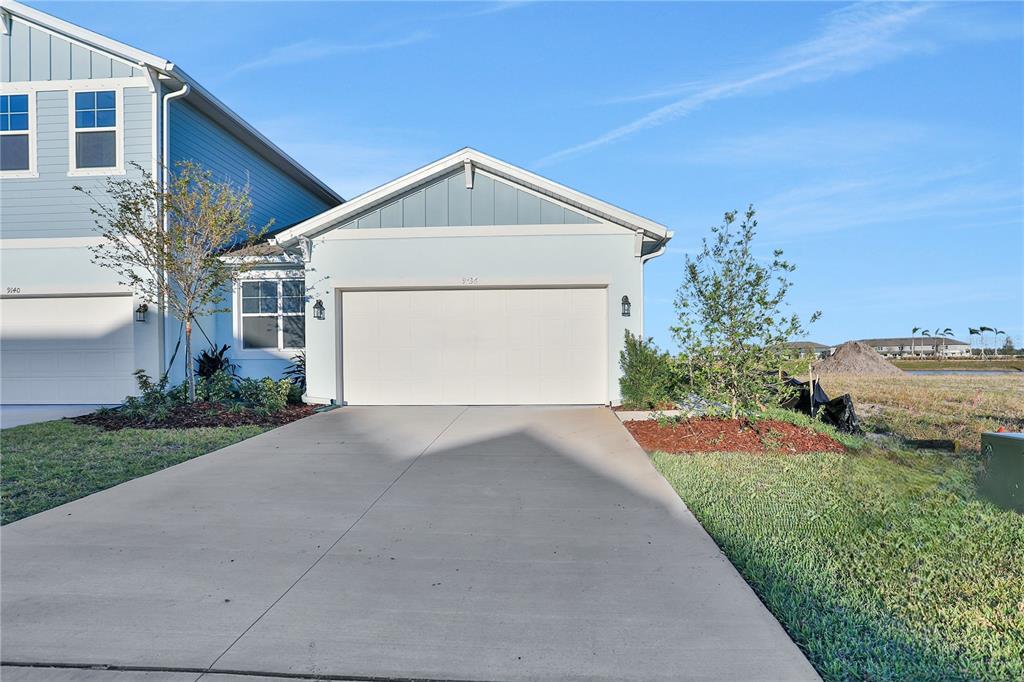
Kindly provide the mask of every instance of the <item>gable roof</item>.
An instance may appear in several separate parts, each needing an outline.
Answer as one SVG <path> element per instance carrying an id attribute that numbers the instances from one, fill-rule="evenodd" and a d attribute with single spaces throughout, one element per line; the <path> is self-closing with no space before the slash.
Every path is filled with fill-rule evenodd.
<path id="1" fill-rule="evenodd" d="M 467 147 L 352 199 L 277 234 L 272 240 L 283 246 L 293 245 L 302 237 L 313 237 L 344 223 L 362 212 L 378 207 L 413 189 L 427 184 L 452 172 L 464 168 L 467 163 L 477 169 L 610 222 L 632 230 L 662 244 L 669 240 L 673 233 L 665 226 L 502 161 L 471 148 Z"/>
<path id="2" fill-rule="evenodd" d="M 91 48 L 108 53 L 142 68 L 150 70 L 163 79 L 171 79 L 189 87 L 190 91 L 184 98 L 294 180 L 329 204 L 336 205 L 345 201 L 341 196 L 259 132 L 243 119 L 172 62 L 164 58 L 138 49 L 27 6 L 15 0 L 0 0 L 0 11 L 53 32 L 64 35 Z"/>

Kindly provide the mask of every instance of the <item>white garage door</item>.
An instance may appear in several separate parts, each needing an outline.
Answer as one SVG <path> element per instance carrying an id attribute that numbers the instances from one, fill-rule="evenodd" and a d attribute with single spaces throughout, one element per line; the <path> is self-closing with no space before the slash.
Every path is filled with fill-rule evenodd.
<path id="1" fill-rule="evenodd" d="M 87 297 L 20 298 L 0 298 L 0 402 L 7 404 L 87 404 L 118 403 L 134 390 L 133 315 L 132 298 L 128 296 L 91 296 Z"/>
<path id="2" fill-rule="evenodd" d="M 349 404 L 401 404 L 405 405 L 462 404 L 594 404 L 607 402 L 607 302 L 605 289 L 462 289 L 438 290 L 343 292 L 342 301 L 343 400 Z"/>

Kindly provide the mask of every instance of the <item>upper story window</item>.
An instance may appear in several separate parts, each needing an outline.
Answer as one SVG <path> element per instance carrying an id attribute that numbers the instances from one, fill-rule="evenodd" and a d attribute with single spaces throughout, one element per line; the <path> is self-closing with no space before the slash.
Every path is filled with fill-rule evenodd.
<path id="1" fill-rule="evenodd" d="M 74 92 L 73 169 L 86 171 L 118 169 L 118 124 L 119 120 L 117 91 L 113 90 Z"/>
<path id="2" fill-rule="evenodd" d="M 29 94 L 6 94 L 0 96 L 0 170 L 4 175 L 27 174 L 32 170 L 32 137 Z"/>
<path id="3" fill-rule="evenodd" d="M 247 281 L 241 283 L 241 333 L 243 349 L 300 349 L 304 347 L 305 318 L 305 299 L 304 280 L 299 279 Z"/>

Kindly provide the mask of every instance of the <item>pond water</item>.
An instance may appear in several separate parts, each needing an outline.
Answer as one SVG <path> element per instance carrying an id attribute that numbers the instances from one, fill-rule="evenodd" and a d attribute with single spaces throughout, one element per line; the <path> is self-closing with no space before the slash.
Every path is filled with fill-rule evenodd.
<path id="1" fill-rule="evenodd" d="M 921 375 L 1020 375 L 1024 378 L 1024 373 L 1016 370 L 940 370 L 905 370 L 906 374 Z"/>

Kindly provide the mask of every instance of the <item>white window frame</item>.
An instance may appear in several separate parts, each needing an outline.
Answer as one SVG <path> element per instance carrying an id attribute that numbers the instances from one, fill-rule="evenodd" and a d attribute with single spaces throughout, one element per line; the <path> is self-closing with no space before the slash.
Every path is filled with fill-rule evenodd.
<path id="1" fill-rule="evenodd" d="M 89 176 L 125 175 L 124 158 L 124 129 L 125 123 L 124 100 L 124 84 L 112 85 L 100 80 L 90 82 L 86 80 L 77 82 L 68 89 L 68 122 L 69 166 L 68 177 Z M 115 91 L 116 111 L 116 125 L 112 127 L 103 127 L 83 128 L 82 132 L 115 132 L 115 153 L 116 165 L 112 167 L 96 168 L 80 168 L 76 167 L 77 151 L 77 136 L 78 130 L 76 123 L 75 94 L 81 92 L 111 91 Z"/>
<path id="2" fill-rule="evenodd" d="M 28 147 L 29 165 L 28 169 L 0 171 L 0 178 L 7 179 L 30 178 L 38 178 L 36 145 L 37 137 L 36 98 L 33 90 L 15 88 L 5 83 L 2 95 L 28 95 L 28 131 L 0 131 L 0 136 L 28 135 Z"/>
<path id="3" fill-rule="evenodd" d="M 284 330 L 283 317 L 306 317 L 304 272 L 297 273 L 282 272 L 260 277 L 247 277 L 236 282 L 234 295 L 235 309 L 234 321 L 235 335 L 239 357 L 252 357 L 266 354 L 288 357 L 305 350 L 305 347 L 284 347 Z M 243 285 L 266 281 L 276 282 L 278 288 L 276 313 L 243 313 Z M 246 347 L 244 343 L 243 320 L 252 317 L 275 317 L 279 320 L 278 327 L 278 342 L 275 348 L 258 348 Z M 304 296 L 302 311 L 289 313 L 283 311 L 283 284 L 288 281 L 296 281 L 301 284 Z"/>

